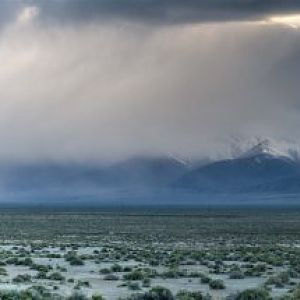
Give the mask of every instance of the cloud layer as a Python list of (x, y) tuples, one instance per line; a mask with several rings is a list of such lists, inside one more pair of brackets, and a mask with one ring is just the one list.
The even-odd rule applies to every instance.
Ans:
[[(227, 137), (235, 134), (249, 136), (258, 135), (299, 139), (299, 96), (298, 80), (300, 71), (300, 31), (281, 25), (261, 22), (258, 17), (271, 12), (296, 11), (299, 1), (286, 1), (284, 6), (281, 1), (249, 1), (244, 5), (239, 1), (196, 1), (165, 1), (160, 5), (155, 1), (83, 1), (61, 1), (31, 2), (26, 6), (23, 1), (7, 21), (0, 34), (0, 160), (23, 161), (107, 161), (135, 155), (153, 154), (157, 155), (170, 153), (190, 157), (198, 157), (217, 151)], [(195, 22), (208, 18), (219, 22)], [(156, 26), (140, 20), (150, 18)], [(227, 13), (232, 22), (222, 22)], [(118, 21), (111, 19), (111, 15), (122, 16)], [(156, 17), (165, 23), (155, 22)]]
[(121, 0), (54, 0), (50, 1), (30, 0), (3, 0), (1, 3), (0, 21), (5, 22), (18, 13), (20, 9), (30, 6), (39, 6), (41, 9), (41, 20), (44, 22), (78, 22), (95, 20), (103, 22), (114, 19), (148, 22), (153, 24), (174, 23), (184, 23), (213, 21), (246, 20), (261, 19), (268, 15), (300, 12), (300, 4), (298, 0), (226, 0)]

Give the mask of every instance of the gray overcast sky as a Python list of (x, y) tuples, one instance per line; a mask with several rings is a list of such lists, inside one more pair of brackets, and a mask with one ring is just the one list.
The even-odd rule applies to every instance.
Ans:
[(197, 158), (221, 150), (227, 137), (234, 135), (247, 137), (258, 136), (299, 140), (300, 114), (299, 110), (300, 36), (300, 1), (284, 0), (180, 0), (64, 0), (40, 1), (2, 0), (0, 6), (0, 160), (27, 161), (57, 160), (62, 161), (103, 161), (144, 154), (173, 154)]
[(297, 0), (183, 0), (83, 0), (52, 0), (48, 1), (38, 0), (1, 0), (1, 14), (3, 19), (7, 21), (9, 17), (17, 14), (20, 8), (28, 6), (37, 6), (41, 8), (41, 17), (44, 21), (48, 20), (65, 22), (68, 21), (79, 22), (77, 21), (105, 20), (113, 18), (117, 18), (141, 21), (143, 22), (148, 21), (152, 23), (185, 23), (207, 21), (241, 20), (250, 19), (259, 19), (272, 14), (280, 14), (293, 13), (300, 10), (300, 2)]

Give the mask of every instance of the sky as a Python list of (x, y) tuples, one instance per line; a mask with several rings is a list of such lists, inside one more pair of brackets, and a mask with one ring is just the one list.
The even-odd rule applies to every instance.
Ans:
[(105, 162), (143, 155), (174, 155), (192, 158), (199, 158), (225, 151), (232, 137), (251, 138), (255, 136), (300, 141), (300, 1), (286, 0), (56, 0), (49, 1), (34, 0), (1, 0), (0, 8), (0, 161), (25, 162), (55, 161), (62, 162)]

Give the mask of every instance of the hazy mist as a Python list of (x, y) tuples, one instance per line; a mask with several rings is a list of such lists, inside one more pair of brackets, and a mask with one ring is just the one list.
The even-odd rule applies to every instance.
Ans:
[[(136, 155), (154, 155), (169, 154), (190, 157), (200, 157), (210, 155), (228, 148), (225, 141), (232, 135), (251, 137), (255, 135), (298, 140), (300, 120), (299, 102), (300, 48), (300, 31), (297, 27), (270, 21), (271, 14), (280, 14), (299, 9), (298, 1), (286, 1), (285, 7), (277, 1), (262, 1), (263, 6), (251, 6), (241, 9), (241, 1), (226, 1), (226, 15), (215, 8), (219, 1), (189, 1), (185, 7), (177, 1), (166, 1), (160, 16), (155, 14), (158, 4), (154, 1), (152, 14), (148, 3), (134, 10), (108, 5), (106, 1), (88, 1), (90, 6), (85, 6), (83, 1), (54, 1), (48, 6), (38, 1), (20, 1), (14, 6), (7, 4), (7, 14), (2, 13), (0, 37), (0, 160), (11, 161), (56, 161), (99, 162), (124, 158)], [(195, 14), (195, 7), (203, 14)], [(55, 16), (55, 10), (62, 12)]]

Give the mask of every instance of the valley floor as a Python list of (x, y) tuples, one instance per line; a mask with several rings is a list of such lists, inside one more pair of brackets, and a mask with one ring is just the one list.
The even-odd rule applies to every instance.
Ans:
[(257, 207), (232, 207), (228, 208), (216, 207), (155, 207), (142, 208), (132, 207), (120, 209), (114, 208), (84, 209), (1, 209), (0, 217), (0, 298), (8, 297), (15, 293), (21, 297), (22, 293), (38, 294), (41, 299), (83, 299), (88, 298), (114, 300), (121, 299), (153, 299), (145, 296), (155, 293), (158, 300), (160, 291), (157, 286), (163, 287), (169, 294), (169, 299), (187, 300), (206, 299), (282, 299), (300, 299), (300, 207), (279, 207), (275, 208)]

